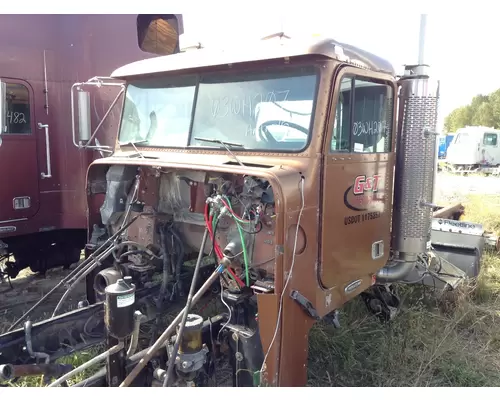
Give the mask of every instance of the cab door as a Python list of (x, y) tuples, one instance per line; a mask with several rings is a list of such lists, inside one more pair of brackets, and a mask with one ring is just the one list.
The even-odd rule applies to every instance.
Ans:
[(482, 139), (482, 158), (484, 163), (490, 165), (496, 165), (500, 164), (500, 148), (498, 144), (498, 134), (493, 132), (485, 132)]
[(0, 233), (5, 233), (7, 229), (16, 230), (11, 226), (5, 226), (6, 223), (29, 219), (37, 213), (39, 206), (39, 170), (37, 158), (37, 132), (35, 128), (34, 117), (33, 90), (27, 82), (19, 80), (1, 78), (1, 97), (3, 103), (4, 121), (4, 126), (0, 128), (0, 170), (1, 174), (0, 205)]
[(372, 78), (378, 74), (349, 67), (344, 67), (337, 76), (329, 125), (323, 156), (322, 240), (320, 281), (323, 287), (328, 288), (338, 287), (347, 294), (355, 292), (357, 288), (371, 285), (370, 275), (382, 268), (388, 260), (390, 249), (393, 183), (393, 177), (395, 161), (393, 132), (395, 128), (393, 117), (395, 110), (393, 105), (398, 91), (394, 82)]

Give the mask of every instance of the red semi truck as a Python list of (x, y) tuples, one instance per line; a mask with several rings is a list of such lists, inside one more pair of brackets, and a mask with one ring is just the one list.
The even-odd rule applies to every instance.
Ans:
[[(171, 15), (0, 15), (0, 167), (1, 175), (0, 206), (0, 263), (3, 274), (13, 278), (24, 268), (29, 267), (35, 272), (44, 272), (51, 267), (63, 265), (68, 266), (78, 261), (87, 240), (87, 214), (85, 180), (87, 168), (96, 157), (106, 156), (106, 150), (93, 148), (85, 150), (74, 145), (72, 138), (72, 104), (70, 95), (73, 84), (98, 75), (107, 76), (117, 67), (136, 60), (168, 54), (179, 50), (167, 48), (162, 37), (169, 34), (167, 21), (175, 20), (175, 29), (182, 33), (182, 18)], [(101, 123), (97, 144), (113, 146), (116, 139), (117, 116), (123, 97), (115, 103), (114, 112), (106, 113), (118, 93), (117, 87), (107, 87), (95, 92), (88, 104), (92, 131)]]

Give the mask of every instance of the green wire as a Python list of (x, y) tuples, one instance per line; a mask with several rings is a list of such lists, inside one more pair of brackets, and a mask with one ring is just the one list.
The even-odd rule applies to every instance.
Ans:
[(214, 231), (218, 218), (219, 217), (215, 214), (212, 221), (212, 232)]
[[(239, 233), (241, 242), (242, 242), (243, 254), (245, 266), (245, 273), (246, 285), (250, 287), (249, 276), (249, 271), (248, 260), (245, 242), (244, 239), (243, 232), (239, 223), (239, 218), (237, 218), (232, 214), (231, 214), (235, 220)], [(232, 206), (230, 200), (225, 195), (224, 197), (231, 209), (232, 211)]]
[[(249, 220), (244, 220), (234, 215), (234, 213), (231, 213), (231, 216), (237, 221), (241, 223), (248, 224), (252, 222)], [(223, 197), (226, 201), (230, 207), (231, 211), (232, 209), (232, 205), (228, 197), (227, 196), (223, 196)]]

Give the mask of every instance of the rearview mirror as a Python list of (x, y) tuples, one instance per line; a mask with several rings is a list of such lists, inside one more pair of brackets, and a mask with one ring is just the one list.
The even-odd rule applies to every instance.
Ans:
[(90, 140), (91, 134), (91, 126), (90, 103), (90, 93), (85, 91), (79, 90), (77, 93), (78, 122), (78, 139), (80, 143), (86, 143)]
[(140, 14), (137, 18), (137, 27), (138, 43), (141, 50), (154, 54), (161, 55), (169, 55), (179, 53), (180, 49), (179, 44), (179, 36), (184, 32), (182, 15), (178, 14), (164, 14), (160, 15)]
[(6, 97), (6, 83), (1, 81), (0, 82), (0, 135), (6, 132), (6, 104), (7, 100)]

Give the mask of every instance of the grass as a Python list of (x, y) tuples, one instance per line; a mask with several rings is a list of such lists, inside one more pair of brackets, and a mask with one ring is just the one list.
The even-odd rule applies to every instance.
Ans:
[[(90, 360), (105, 350), (104, 346), (96, 346), (86, 350), (58, 359), (57, 363), (64, 364), (70, 364), (77, 367)], [(20, 379), (14, 382), (8, 382), (8, 385), (12, 387), (37, 387), (46, 386), (46, 384), (40, 376), (35, 377), (29, 377)], [(93, 366), (69, 379), (67, 382), (69, 386), (73, 385), (91, 376), (99, 370), (104, 364), (98, 364), (100, 365)]]
[[(496, 252), (488, 251), (483, 255), (481, 272), (476, 282), (463, 287), (449, 296), (439, 299), (430, 288), (412, 287), (400, 287), (403, 305), (400, 315), (390, 323), (382, 324), (367, 312), (361, 301), (355, 300), (345, 306), (340, 315), (341, 329), (324, 324), (319, 324), (313, 328), (310, 338), (309, 386), (473, 386), (500, 386), (500, 257)], [(500, 234), (500, 196), (471, 195), (462, 201), (466, 208), (465, 220), (482, 223), (488, 231)]]

